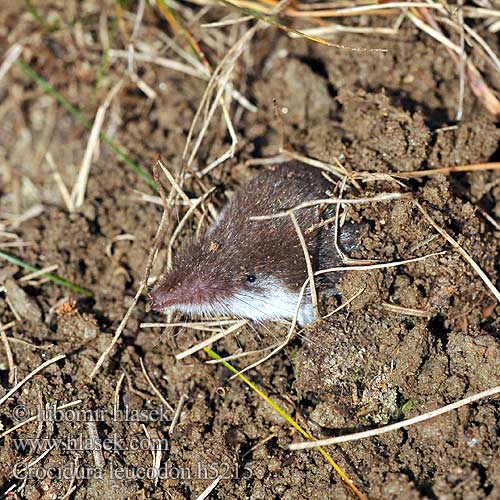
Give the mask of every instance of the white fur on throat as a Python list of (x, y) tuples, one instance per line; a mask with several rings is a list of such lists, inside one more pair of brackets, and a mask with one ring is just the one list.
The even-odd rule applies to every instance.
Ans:
[[(277, 280), (268, 277), (264, 283), (260, 282), (258, 286), (263, 287), (264, 291), (245, 290), (238, 292), (231, 298), (225, 298), (211, 303), (191, 304), (180, 304), (165, 308), (164, 312), (176, 310), (189, 315), (213, 316), (226, 315), (232, 315), (250, 319), (257, 322), (273, 319), (285, 319), (292, 320), (295, 315), (295, 311), (300, 294), (291, 291)], [(297, 322), (301, 327), (315, 320), (310, 294), (306, 288), (298, 313)]]
[[(292, 320), (295, 315), (295, 311), (299, 298), (299, 293), (292, 292), (276, 280), (269, 279), (265, 285), (265, 292), (261, 293), (245, 291), (238, 293), (226, 303), (233, 314), (251, 319), (255, 321), (260, 322), (270, 319), (285, 319)], [(310, 294), (304, 294), (299, 310), (297, 320), (298, 324), (302, 326), (312, 322), (314, 317)]]

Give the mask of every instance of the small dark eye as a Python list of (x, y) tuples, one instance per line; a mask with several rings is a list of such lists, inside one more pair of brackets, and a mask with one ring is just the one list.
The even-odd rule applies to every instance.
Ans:
[(254, 283), (257, 279), (257, 277), (253, 274), (247, 274), (246, 277), (246, 281), (250, 283)]

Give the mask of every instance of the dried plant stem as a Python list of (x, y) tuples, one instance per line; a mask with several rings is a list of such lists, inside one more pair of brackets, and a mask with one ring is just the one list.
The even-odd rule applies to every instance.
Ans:
[(171, 436), (176, 425), (179, 420), (181, 412), (185, 402), (187, 401), (188, 397), (186, 394), (182, 394), (180, 398), (169, 428), (168, 432)]
[(360, 271), (369, 270), (390, 268), (421, 261), (430, 258), (434, 256), (442, 255), (446, 253), (445, 251), (441, 251), (418, 257), (410, 259), (385, 263), (351, 266), (341, 266), (320, 270), (315, 272), (315, 276), (326, 274), (332, 272), (355, 271)]
[(66, 357), (66, 354), (60, 354), (48, 360), (41, 364), (41, 365), (31, 372), (23, 379), (19, 382), (9, 391), (0, 399), (0, 406), (8, 399), (21, 387), (28, 381), (41, 371), (50, 365), (57, 362)]
[[(9, 371), (8, 381), (10, 385), (14, 382), (15, 370), (14, 365), (14, 361), (11, 348), (10, 347), (8, 339), (3, 328), (0, 328), (0, 338), (4, 345)], [(2, 326), (0, 323), (0, 327)]]
[(175, 356), (177, 360), (183, 359), (208, 346), (224, 337), (236, 331), (248, 323), (248, 320), (241, 320), (226, 330), (223, 330), (202, 342), (197, 344), (186, 350), (180, 353)]
[[(23, 421), (8, 429), (1, 434), (0, 435), (0, 439), (4, 438), (4, 437), (22, 427), (30, 422), (34, 422), (39, 420), (39, 416), (40, 415), (36, 414)], [(82, 399), (78, 399), (69, 403), (64, 404), (56, 408), (56, 412), (82, 403)]]
[(19, 57), (23, 50), (23, 46), (19, 44), (15, 44), (9, 48), (9, 49), (6, 53), (4, 60), (0, 68), (0, 82), (7, 73), (11, 67)]
[(319, 315), (318, 304), (318, 299), (314, 276), (314, 273), (309, 252), (308, 248), (301, 229), (298, 223), (294, 212), (290, 212), (290, 216), (300, 242), (304, 255), (310, 286), (311, 300), (313, 308), (314, 314), (314, 319), (318, 319)]
[(85, 423), (87, 424), (87, 429), (91, 442), (96, 444), (92, 448), (92, 452), (94, 459), (94, 463), (97, 468), (102, 469), (104, 468), (106, 464), (102, 450), (102, 442), (98, 433), (96, 422), (93, 420), (89, 420)]
[(191, 206), (186, 212), (181, 220), (177, 225), (168, 243), (167, 248), (167, 269), (170, 269), (172, 264), (172, 251), (175, 241), (182, 230), (184, 226), (194, 212), (197, 210), (198, 206), (202, 204), (215, 189), (215, 187), (210, 188), (204, 195), (198, 198), (193, 202)]
[[(500, 116), (500, 102), (496, 95), (489, 87), (477, 69), (469, 58), (465, 59), (464, 73), (468, 81), (470, 88), (477, 98), (488, 111), (498, 119)], [(460, 67), (461, 61), (461, 51), (460, 47), (452, 43), (449, 39), (445, 37), (441, 29), (428, 10), (428, 6), (417, 9), (412, 9), (424, 18), (426, 22), (421, 21), (416, 15), (408, 14), (409, 17), (415, 25), (439, 41), (444, 44), (455, 63)]]
[(479, 266), (457, 241), (452, 237), (432, 219), (424, 208), (416, 200), (415, 202), (416, 206), (424, 216), (427, 221), (454, 247), (471, 266), (493, 294), (498, 302), (500, 302), (500, 293), (499, 291), (488, 277)]
[(218, 475), (212, 482), (196, 499), (197, 500), (205, 500), (216, 487), (223, 477), (222, 475)]
[[(399, 178), (416, 178), (441, 174), (449, 174), (463, 172), (469, 172), (493, 170), (500, 170), (500, 162), (493, 162), (489, 163), (484, 163), (444, 167), (433, 169), (408, 172), (400, 172), (389, 175)], [(363, 173), (355, 175), (361, 177), (362, 177)]]
[(342, 178), (349, 174), (345, 168), (340, 165), (335, 166), (329, 163), (326, 163), (316, 159), (310, 158), (301, 154), (284, 148), (280, 148), (279, 153), (283, 155), (293, 159), (317, 168), (325, 171), (340, 178)]
[[(159, 166), (171, 185), (174, 190), (188, 205), (192, 207), (196, 202), (196, 200), (191, 200), (182, 189), (181, 185), (180, 185), (167, 168), (164, 162), (161, 158), (157, 158), (157, 165)], [(162, 203), (164, 210), (168, 209), (168, 203), (165, 197), (162, 198)], [(197, 216), (201, 219), (203, 216), (202, 212), (196, 209)]]
[(435, 313), (433, 311), (429, 311), (418, 309), (405, 307), (394, 304), (384, 302), (382, 305), (383, 308), (392, 312), (399, 314), (417, 317), (426, 318), (432, 317)]
[[(236, 44), (231, 48), (212, 74), (190, 128), (183, 153), (183, 159), (187, 161), (186, 166), (190, 167), (205, 135), (209, 124), (217, 107), (234, 68), (235, 63), (241, 54), (246, 44), (254, 35), (256, 30), (256, 25), (244, 34)], [(219, 87), (214, 98), (203, 123), (201, 129), (189, 155), (188, 152), (197, 122), (213, 90), (218, 83)]]
[(286, 13), (291, 17), (303, 17), (307, 18), (324, 17), (345, 17), (356, 16), (364, 14), (372, 14), (378, 11), (392, 11), (396, 9), (407, 9), (411, 7), (417, 8), (420, 7), (424, 7), (436, 9), (444, 12), (445, 7), (438, 3), (416, 2), (386, 2), (388, 3), (378, 4), (363, 5), (338, 9), (313, 10), (313, 11), (288, 10)]
[(45, 156), (46, 160), (53, 172), (53, 175), (67, 209), (70, 213), (74, 212), (75, 208), (71, 195), (68, 190), (58, 170), (56, 165), (50, 152), (47, 152)]
[(364, 287), (359, 290), (345, 302), (329, 313), (325, 315), (322, 319), (326, 319), (330, 317), (346, 307), (365, 291), (366, 287)]
[[(147, 281), (143, 280), (140, 285), (133, 299), (131, 304), (119, 325), (109, 345), (101, 355), (93, 369), (90, 375), (90, 379), (92, 380), (98, 371), (118, 340), (122, 333), (134, 308), (143, 292), (146, 286), (146, 282)], [(154, 250), (150, 253), (151, 261)]]
[(164, 397), (159, 390), (153, 383), (147, 372), (142, 358), (140, 358), (141, 369), (146, 380), (153, 391), (160, 400), (170, 411), (174, 412), (173, 408)]
[(306, 201), (286, 211), (280, 212), (276, 212), (275, 214), (251, 217), (250, 220), (268, 220), (276, 218), (289, 216), (293, 212), (301, 209), (323, 204), (329, 205), (338, 204), (361, 204), (393, 200), (398, 199), (410, 198), (410, 196), (402, 193), (395, 192), (393, 193), (384, 193), (372, 197), (350, 198), (329, 198)]
[(92, 158), (96, 149), (101, 134), (101, 130), (104, 120), (105, 114), (112, 100), (121, 88), (123, 84), (123, 79), (120, 79), (113, 87), (107, 96), (103, 104), (99, 107), (94, 120), (85, 152), (76, 182), (71, 194), (71, 200), (73, 208), (78, 208), (82, 206), (84, 201), (86, 189)]
[(318, 445), (323, 446), (358, 440), (371, 437), (403, 428), (425, 421), (479, 400), (500, 393), (500, 386), (497, 386), (481, 392), (440, 408), (412, 418), (393, 424), (377, 429), (373, 429), (367, 431), (310, 442), (295, 443), (289, 446), (289, 449), (294, 450), (313, 448)]

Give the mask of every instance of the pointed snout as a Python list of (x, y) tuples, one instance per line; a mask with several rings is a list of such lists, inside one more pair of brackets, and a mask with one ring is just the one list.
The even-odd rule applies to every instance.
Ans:
[(162, 280), (149, 294), (149, 304), (150, 310), (161, 312), (171, 308), (177, 309), (189, 306), (194, 307), (204, 303), (210, 302), (213, 295), (213, 291), (210, 286), (196, 278), (193, 280), (179, 279), (167, 277)]

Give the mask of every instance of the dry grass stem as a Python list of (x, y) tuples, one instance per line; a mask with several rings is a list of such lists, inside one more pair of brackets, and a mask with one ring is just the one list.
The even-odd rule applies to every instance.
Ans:
[(51, 265), (41, 269), (35, 272), (32, 272), (23, 276), (16, 281), (20, 282), (20, 283), (34, 280), (48, 273), (52, 273), (58, 269), (58, 265), (56, 263), (55, 265)]
[(48, 360), (41, 364), (41, 365), (31, 372), (23, 379), (19, 382), (0, 399), (0, 405), (4, 403), (8, 399), (21, 387), (32, 378), (41, 371), (52, 364), (57, 362), (66, 357), (66, 354), (60, 354)]
[(252, 16), (244, 16), (239, 18), (233, 19), (229, 19), (221, 21), (209, 23), (204, 23), (200, 24), (200, 27), (206, 29), (210, 29), (223, 27), (230, 26), (236, 24), (240, 24), (249, 21), (253, 20), (255, 18)]
[(382, 305), (383, 308), (389, 311), (404, 315), (424, 318), (428, 318), (433, 316), (436, 312), (430, 311), (417, 309), (413, 308), (409, 308), (401, 306), (394, 304), (384, 302)]
[(159, 390), (153, 383), (147, 372), (142, 358), (140, 358), (141, 369), (146, 380), (151, 388), (155, 394), (160, 400), (169, 410), (173, 412), (174, 410), (173, 408), (164, 397)]
[[(172, 187), (179, 196), (191, 207), (196, 203), (196, 200), (191, 200), (182, 189), (181, 185), (177, 181), (170, 172), (165, 165), (162, 159), (158, 159), (157, 164), (161, 169), (164, 174), (167, 178)], [(197, 216), (201, 219), (204, 215), (198, 210), (196, 210)], [(168, 209), (168, 203), (164, 199), (162, 205), (163, 203), (164, 209)]]
[(460, 36), (460, 46), (459, 61), (458, 65), (459, 69), (459, 86), (458, 107), (455, 120), (458, 122), (461, 121), (463, 114), (463, 110), (465, 95), (465, 68), (467, 56), (465, 50), (465, 43), (464, 24), (463, 12), (461, 8), (463, 5), (463, 0), (459, 0), (460, 7), (457, 12), (459, 36)]
[[(301, 32), (307, 35), (321, 36), (324, 37), (330, 35), (334, 35), (338, 33), (370, 34), (385, 35), (396, 35), (400, 32), (397, 28), (379, 27), (365, 27), (347, 26), (339, 24), (328, 24), (330, 25), (314, 28), (301, 29)], [(300, 38), (300, 36), (294, 33), (290, 34), (290, 38)]]
[(23, 45), (17, 44), (12, 45), (6, 53), (4, 60), (0, 67), (0, 82), (7, 73), (11, 67), (19, 57), (23, 50)]
[(75, 211), (74, 204), (71, 195), (68, 190), (58, 170), (56, 165), (50, 152), (45, 153), (45, 158), (51, 169), (53, 173), (54, 179), (62, 197), (68, 211), (71, 213)]
[(483, 49), (486, 53), (491, 59), (496, 67), (497, 70), (500, 70), (500, 60), (496, 53), (478, 33), (474, 30), (464, 23), (463, 26), (465, 30)]
[(18, 228), (25, 222), (31, 219), (40, 216), (44, 212), (45, 208), (42, 204), (36, 204), (31, 207), (21, 214), (8, 217), (9, 221), (7, 225), (10, 230), (14, 230)]
[(323, 315), (322, 319), (326, 319), (332, 316), (349, 305), (352, 302), (364, 292), (366, 288), (364, 287), (359, 290), (345, 302), (343, 303), (335, 309), (324, 316)]
[(77, 179), (71, 194), (71, 204), (75, 209), (79, 208), (83, 205), (92, 159), (98, 143), (106, 112), (113, 99), (123, 85), (123, 79), (120, 79), (113, 87), (108, 94), (103, 104), (98, 108), (90, 134), (89, 138)]
[(242, 352), (241, 349), (234, 353), (230, 355), (216, 359), (210, 359), (206, 361), (206, 364), (218, 364), (224, 362), (230, 361), (235, 359), (239, 359), (243, 357), (247, 357), (255, 354), (259, 354), (273, 349), (277, 346), (273, 345), (268, 347), (260, 349)]
[(415, 15), (408, 12), (407, 17), (412, 21), (415, 26), (423, 31), (446, 47), (448, 48), (460, 56), (461, 50), (460, 46), (456, 45), (452, 41), (439, 31), (435, 29)]
[(117, 415), (119, 411), (120, 403), (120, 397), (119, 397), (122, 384), (125, 377), (125, 373), (123, 371), (117, 382), (114, 393), (114, 403), (113, 401), (115, 415)]
[(205, 500), (216, 487), (223, 477), (224, 476), (220, 475), (219, 476), (215, 478), (211, 484), (194, 500)]
[(500, 224), (489, 214), (484, 210), (479, 207), (476, 207), (479, 212), (483, 215), (485, 219), (489, 221), (499, 232), (500, 230)]
[(93, 369), (90, 375), (90, 379), (92, 380), (98, 371), (118, 340), (122, 333), (134, 308), (143, 292), (146, 286), (146, 282), (143, 280), (140, 285), (133, 299), (131, 304), (126, 312), (115, 333), (109, 345), (101, 355)]
[(223, 98), (221, 96), (221, 106), (226, 126), (231, 138), (231, 144), (229, 148), (220, 156), (213, 161), (203, 169), (195, 174), (200, 178), (205, 175), (228, 159), (233, 157), (236, 150), (236, 147), (238, 142), (235, 130), (228, 111), (227, 107)]
[[(236, 62), (246, 45), (254, 35), (256, 31), (256, 25), (243, 35), (240, 39), (227, 53), (214, 71), (208, 83), (199, 105), (198, 109), (193, 119), (188, 135), (183, 153), (182, 158), (186, 160), (186, 167), (190, 168), (199, 148), (224, 91), (234, 69)], [(206, 104), (208, 105), (209, 99), (217, 84), (218, 86), (217, 90), (203, 122), (200, 130), (189, 155), (188, 152), (194, 132), (194, 130)]]
[[(347, 261), (346, 257), (339, 245), (338, 241), (339, 237), (339, 225), (340, 209), (343, 204), (339, 203), (335, 205), (335, 214), (333, 222), (334, 222), (334, 240), (335, 248), (339, 256), (344, 263)], [(340, 183), (339, 194), (339, 199), (342, 199), (347, 179), (346, 175), (342, 179)]]
[(0, 332), (4, 332), (9, 329), (15, 326), (18, 322), (19, 321), (12, 321), (3, 325), (0, 325)]
[(186, 350), (180, 353), (175, 355), (176, 359), (179, 360), (183, 359), (208, 346), (226, 336), (238, 330), (249, 322), (246, 320), (241, 320), (226, 330), (222, 330), (218, 333), (214, 335), (202, 342), (197, 344)]
[(315, 272), (315, 276), (326, 274), (332, 272), (355, 271), (362, 271), (388, 268), (395, 267), (411, 263), (422, 261), (435, 256), (442, 255), (446, 253), (446, 251), (441, 251), (418, 257), (405, 260), (397, 261), (387, 263), (371, 264), (367, 265), (345, 266), (341, 266), (320, 270)]
[(479, 266), (457, 241), (452, 237), (432, 219), (424, 208), (416, 201), (415, 202), (416, 206), (424, 216), (427, 221), (452, 245), (471, 266), (495, 297), (498, 302), (500, 302), (500, 293), (499, 291), (488, 277)]
[[(485, 40), (473, 29), (465, 23), (460, 23), (460, 24), (453, 20), (445, 17), (439, 17), (438, 20), (443, 23), (451, 27), (460, 34), (463, 34), (464, 30), (470, 37), (468, 40), (469, 44), (472, 45), (472, 41), (476, 42), (476, 43), (492, 61), (497, 70), (500, 70), (500, 60), (493, 49), (489, 46)], [(463, 10), (459, 10), (457, 15), (463, 14)], [(460, 46), (463, 53), (462, 40)]]
[(5, 299), (5, 301), (14, 315), (16, 319), (16, 322), (22, 323), (22, 319), (20, 315), (12, 303), (8, 295), (7, 295)]
[(299, 153), (282, 148), (280, 148), (279, 153), (284, 156), (285, 156), (325, 171), (340, 178), (342, 178), (349, 175), (349, 173), (341, 164), (335, 165), (321, 161), (316, 159), (310, 158)]
[(89, 436), (90, 442), (94, 444), (92, 447), (92, 451), (94, 459), (94, 464), (97, 468), (102, 469), (104, 468), (106, 464), (102, 450), (102, 443), (100, 438), (98, 432), (96, 424), (94, 420), (88, 420), (86, 423)]
[(314, 273), (308, 248), (301, 229), (298, 223), (294, 212), (290, 212), (290, 216), (301, 245), (304, 255), (308, 277), (310, 285), (311, 300), (313, 308), (314, 314), (314, 320), (318, 319), (319, 315), (318, 304), (318, 299), (314, 276)]
[(30, 246), (34, 243), (32, 242), (17, 241), (15, 242), (0, 243), (0, 248), (22, 248)]
[(27, 469), (29, 469), (36, 465), (38, 463), (42, 461), (52, 450), (56, 445), (55, 443), (54, 443), (38, 457), (34, 460), (28, 464), (26, 466)]
[(187, 394), (182, 394), (180, 398), (169, 428), (168, 433), (170, 436), (173, 432), (173, 431), (179, 420), (182, 409), (184, 405), (188, 398)]
[(141, 423), (141, 428), (142, 426), (143, 431), (147, 438), (149, 443), (149, 448), (152, 454), (153, 462), (153, 467), (156, 460), (156, 456), (155, 452), (153, 448), (153, 443), (150, 435), (148, 430), (144, 423)]
[(500, 385), (465, 398), (456, 402), (418, 416), (393, 424), (388, 425), (384, 427), (347, 435), (309, 442), (295, 443), (289, 446), (289, 449), (294, 450), (313, 448), (316, 446), (323, 446), (358, 440), (382, 434), (420, 423), (474, 402), (494, 395), (500, 393)]
[(283, 163), (289, 161), (284, 154), (280, 154), (275, 156), (267, 158), (250, 158), (243, 163), (247, 166), (273, 165)]
[(13, 385), (15, 378), (15, 370), (14, 361), (11, 349), (6, 335), (4, 330), (0, 328), (0, 337), (3, 343), (6, 354), (8, 366), (9, 374), (8, 379), (9, 385)]
[[(0, 435), (0, 439), (4, 438), (4, 437), (31, 422), (39, 421), (39, 416), (40, 415), (36, 414), (8, 429), (1, 434)], [(73, 406), (77, 405), (83, 402), (83, 401), (79, 399), (63, 405), (57, 407), (56, 410), (58, 411), (69, 408)]]
[[(401, 172), (390, 174), (391, 176), (401, 178), (416, 178), (441, 174), (449, 174), (463, 172), (470, 172), (494, 170), (500, 170), (500, 162), (492, 162), (490, 163), (484, 163), (444, 167), (433, 169), (408, 172)], [(362, 176), (361, 172), (358, 176)]]
[[(148, 52), (134, 52), (134, 58), (138, 61), (145, 62), (186, 74), (193, 77), (204, 80), (209, 80), (210, 76), (208, 70), (195, 59), (187, 55), (182, 51), (176, 48), (175, 44), (171, 45), (176, 51), (190, 62), (190, 65), (185, 64), (171, 59), (167, 59), (156, 54), (149, 48)], [(244, 96), (228, 82), (227, 88), (233, 98), (249, 112), (256, 112), (257, 108)], [(109, 49), (109, 53), (110, 57), (128, 59), (128, 52), (124, 50)]]
[[(159, 66), (179, 72), (201, 79), (206, 79), (206, 76), (198, 70), (193, 68), (193, 67), (180, 62), (151, 54), (135, 52), (134, 57), (137, 61), (154, 63)], [(109, 58), (121, 58), (128, 59), (129, 56), (128, 51), (113, 49), (109, 49)]]
[(178, 224), (177, 224), (175, 229), (171, 236), (167, 245), (167, 269), (170, 269), (172, 264), (172, 259), (173, 247), (176, 240), (183, 228), (186, 223), (197, 209), (212, 193), (216, 189), (213, 187), (202, 196), (196, 199), (189, 208), (184, 215)]
[(418, 2), (389, 2), (381, 4), (371, 4), (338, 9), (312, 10), (303, 11), (299, 10), (290, 10), (286, 13), (291, 17), (317, 18), (318, 17), (345, 17), (356, 16), (364, 14), (372, 14), (378, 11), (384, 11), (397, 9), (420, 8), (425, 7), (445, 12), (445, 7), (438, 3)]
[(387, 201), (399, 199), (407, 199), (411, 196), (401, 193), (396, 192), (392, 193), (384, 193), (372, 197), (350, 198), (330, 198), (311, 200), (300, 204), (294, 207), (289, 210), (269, 215), (258, 216), (254, 216), (249, 219), (254, 220), (269, 220), (275, 218), (284, 217), (288, 216), (295, 211), (305, 208), (309, 208), (314, 206), (323, 204), (328, 205), (339, 204), (339, 203), (348, 205), (353, 204), (361, 204)]
[[(17, 343), (35, 350), (40, 350), (44, 351), (50, 349), (55, 346), (53, 345), (55, 344), (48, 344), (36, 345), (22, 339), (20, 339), (13, 337), (7, 337), (9, 342), (12, 343)], [(12, 323), (16, 323), (18, 322), (14, 322)]]
[[(477, 98), (488, 111), (496, 118), (500, 118), (500, 101), (484, 80), (480, 73), (468, 57), (465, 61), (464, 73), (472, 91)], [(412, 14), (409, 14), (410, 18), (415, 25), (432, 36), (445, 45), (451, 57), (460, 68), (461, 60), (461, 49), (446, 38), (436, 21), (429, 12), (427, 8), (422, 8), (417, 11), (425, 20), (425, 22), (420, 20), (420, 18)]]

